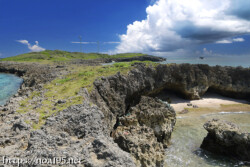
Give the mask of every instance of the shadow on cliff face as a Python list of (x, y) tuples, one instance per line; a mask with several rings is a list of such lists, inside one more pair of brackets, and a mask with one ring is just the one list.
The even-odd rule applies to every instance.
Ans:
[(178, 97), (179, 98), (187, 100), (191, 100), (184, 95), (186, 94), (183, 94), (180, 90), (176, 89), (172, 89), (170, 86), (170, 88), (166, 88), (161, 91), (160, 92), (156, 94), (152, 94), (151, 96), (154, 97), (156, 97), (162, 100), (162, 101), (166, 101), (170, 103), (171, 103), (171, 96), (173, 96), (173, 95)]
[[(193, 102), (192, 101), (191, 99), (187, 99), (182, 93), (174, 90), (169, 89), (165, 89), (160, 92), (156, 94), (152, 95), (151, 96), (151, 97), (155, 97), (165, 102), (167, 102), (171, 104), (187, 103), (186, 104)], [(208, 88), (208, 89), (201, 97), (201, 99), (208, 98), (219, 98), (225, 100), (230, 100), (233, 102), (247, 103), (246, 99), (237, 98), (237, 97), (236, 95), (235, 97), (233, 93), (232, 96), (231, 96), (227, 94), (226, 95), (222, 93), (220, 93), (219, 89), (218, 91), (213, 89), (214, 88)]]
[(207, 92), (214, 93), (216, 93), (223, 96), (228, 97), (234, 98), (237, 99), (245, 99), (249, 101), (250, 101), (250, 97), (248, 93), (246, 92), (240, 92), (240, 93), (236, 91), (232, 90), (228, 90), (226, 91), (222, 90), (218, 87), (214, 86), (212, 86), (208, 88)]

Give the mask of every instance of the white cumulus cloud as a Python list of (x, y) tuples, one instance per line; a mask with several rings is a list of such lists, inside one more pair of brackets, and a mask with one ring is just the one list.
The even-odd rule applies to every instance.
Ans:
[(235, 38), (231, 39), (227, 39), (216, 41), (216, 43), (221, 44), (229, 44), (235, 42), (244, 42), (245, 41), (244, 38)]
[[(176, 52), (179, 50), (188, 49), (207, 43), (222, 43), (243, 42), (244, 38), (234, 38), (234, 37), (250, 33), (250, 20), (247, 16), (250, 10), (249, 1), (239, 1), (241, 4), (236, 7), (234, 0), (187, 0), (157, 0), (154, 5), (149, 6), (146, 10), (147, 14), (147, 19), (140, 21), (136, 21), (132, 24), (128, 25), (126, 34), (120, 35), (121, 44), (116, 48), (116, 52)], [(240, 10), (243, 5), (246, 9), (247, 4), (249, 10), (244, 10), (244, 13)]]
[(79, 44), (97, 44), (97, 42), (72, 42), (70, 43)]
[(245, 41), (244, 38), (235, 38), (234, 37), (233, 42), (244, 42)]
[(33, 52), (38, 52), (43, 51), (46, 49), (44, 48), (43, 48), (39, 46), (39, 42), (37, 41), (36, 40), (34, 45), (32, 45), (28, 42), (30, 41), (24, 40), (17, 40), (17, 42), (21, 43), (28, 46), (28, 49)]
[(96, 44), (100, 43), (105, 44), (118, 44), (121, 42), (114, 41), (111, 41), (107, 42), (72, 42), (70, 43), (77, 44)]

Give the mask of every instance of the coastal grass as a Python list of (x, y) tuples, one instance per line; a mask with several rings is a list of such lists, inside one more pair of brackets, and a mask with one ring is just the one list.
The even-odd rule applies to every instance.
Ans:
[(11, 57), (1, 59), (1, 61), (5, 61), (24, 62), (36, 62), (45, 64), (57, 62), (68, 62), (73, 60), (77, 60), (81, 59), (82, 60), (101, 59), (110, 59), (125, 58), (129, 58), (141, 56), (145, 55), (146, 54), (136, 53), (128, 53), (112, 55), (96, 53), (88, 53), (74, 52), (70, 52), (58, 50), (44, 50), (46, 51), (38, 52), (32, 52), (19, 55)]
[[(24, 114), (28, 112), (36, 112), (39, 116), (39, 120), (35, 122), (34, 121), (26, 120), (32, 124), (33, 129), (39, 129), (45, 122), (48, 117), (69, 107), (70, 106), (78, 104), (82, 104), (84, 99), (81, 93), (81, 89), (86, 88), (89, 92), (93, 91), (93, 83), (96, 79), (100, 79), (102, 77), (113, 75), (119, 72), (124, 75), (133, 68), (133, 65), (139, 61), (132, 62), (126, 62), (116, 63), (112, 65), (104, 66), (70, 66), (70, 72), (67, 74), (59, 77), (49, 83), (44, 85), (42, 92), (33, 91), (29, 97), (20, 102), (20, 106), (17, 112)], [(156, 63), (146, 61), (145, 64), (155, 66)], [(42, 101), (37, 101), (38, 97), (42, 97)], [(59, 104), (58, 102), (60, 100), (65, 102)]]

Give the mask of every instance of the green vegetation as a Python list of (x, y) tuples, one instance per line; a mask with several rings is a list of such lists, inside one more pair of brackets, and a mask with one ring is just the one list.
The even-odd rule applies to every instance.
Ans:
[[(125, 74), (133, 68), (133, 64), (139, 61), (132, 62), (126, 62), (116, 63), (112, 65), (104, 66), (69, 66), (71, 70), (69, 74), (60, 77), (45, 85), (44, 86), (44, 90), (40, 92), (34, 92), (27, 98), (20, 102), (20, 108), (16, 111), (20, 113), (35, 112), (39, 114), (39, 122), (33, 122), (27, 119), (26, 121), (31, 123), (34, 129), (38, 129), (44, 124), (46, 119), (53, 114), (61, 111), (67, 108), (72, 105), (81, 104), (84, 99), (80, 92), (81, 88), (86, 88), (90, 93), (93, 89), (93, 82), (97, 79), (103, 76), (108, 76), (116, 74), (118, 72)], [(146, 64), (149, 65), (155, 65), (156, 63), (151, 62), (147, 61)], [(36, 100), (39, 95), (43, 99), (42, 101)], [(59, 100), (64, 101), (63, 103), (58, 103)]]
[(115, 58), (113, 59), (120, 58), (129, 58), (131, 57), (142, 56), (146, 54), (136, 53), (128, 53), (112, 55), (95, 53), (86, 53), (74, 52), (70, 52), (57, 50), (51, 51), (53, 50), (44, 50), (46, 51), (39, 52), (35, 52), (27, 53), (19, 55), (12, 57), (4, 58), (0, 60), (3, 61), (9, 61), (28, 62), (38, 62), (42, 63), (57, 62), (65, 62), (70, 61), (76, 59), (88, 60), (92, 59), (111, 58)]

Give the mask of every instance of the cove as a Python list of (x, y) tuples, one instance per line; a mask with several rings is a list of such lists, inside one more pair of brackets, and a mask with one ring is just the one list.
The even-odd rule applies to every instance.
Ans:
[(20, 78), (12, 74), (10, 74), (0, 73), (0, 105), (4, 105), (10, 97), (17, 93), (18, 90), (23, 81), (22, 78)]

